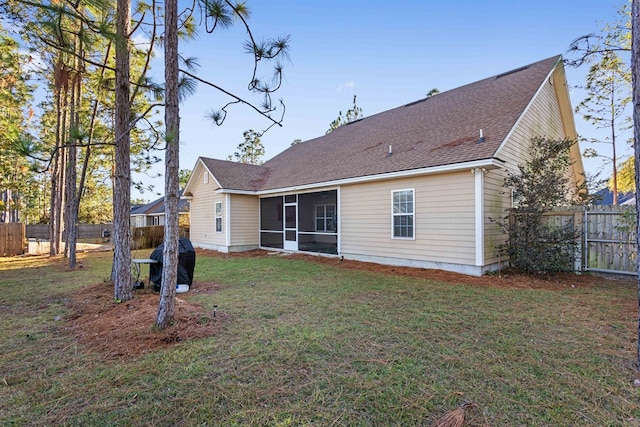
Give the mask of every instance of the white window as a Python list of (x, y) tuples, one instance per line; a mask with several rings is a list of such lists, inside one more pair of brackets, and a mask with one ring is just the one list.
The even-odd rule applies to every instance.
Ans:
[(209, 175), (207, 171), (205, 171), (203, 175), (204, 184), (207, 184), (209, 181)]
[(316, 216), (315, 214), (316, 231), (332, 232), (336, 232), (336, 206), (332, 204), (330, 205), (316, 205)]
[(216, 202), (215, 205), (215, 228), (216, 232), (222, 232), (222, 202)]
[(406, 189), (404, 190), (397, 190), (392, 192), (392, 238), (397, 238), (414, 239), (414, 189)]

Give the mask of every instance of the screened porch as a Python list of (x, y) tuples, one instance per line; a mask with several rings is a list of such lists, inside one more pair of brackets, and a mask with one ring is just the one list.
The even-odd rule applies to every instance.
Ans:
[(282, 196), (266, 197), (260, 199), (260, 246), (266, 248), (272, 248), (288, 250), (332, 254), (338, 254), (337, 211), (337, 189), (327, 191), (296, 194), (290, 194)]

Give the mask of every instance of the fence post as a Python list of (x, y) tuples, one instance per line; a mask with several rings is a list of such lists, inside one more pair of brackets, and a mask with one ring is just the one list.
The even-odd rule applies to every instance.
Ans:
[(583, 272), (583, 264), (582, 260), (584, 259), (583, 255), (585, 250), (584, 243), (584, 226), (586, 222), (584, 221), (585, 217), (586, 209), (581, 206), (574, 210), (574, 216), (573, 220), (574, 224), (574, 230), (578, 230), (577, 237), (578, 243), (577, 247), (578, 249), (578, 253), (574, 261), (574, 271), (581, 273)]

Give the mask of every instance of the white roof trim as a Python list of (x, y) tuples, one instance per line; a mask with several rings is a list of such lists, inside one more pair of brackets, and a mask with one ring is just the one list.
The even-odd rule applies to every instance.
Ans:
[(215, 190), (214, 191), (215, 194), (225, 194), (229, 193), (229, 194), (250, 195), (255, 195), (259, 193), (255, 191), (245, 190), (241, 190), (227, 189), (219, 188)]
[(401, 178), (449, 172), (479, 168), (494, 169), (504, 167), (504, 162), (496, 158), (489, 159), (432, 167), (393, 172), (365, 176), (335, 180), (309, 184), (265, 190), (255, 191), (226, 189), (220, 188), (214, 192), (220, 194), (229, 193), (233, 194), (256, 195), (264, 195), (285, 192), (290, 192), (335, 186)]

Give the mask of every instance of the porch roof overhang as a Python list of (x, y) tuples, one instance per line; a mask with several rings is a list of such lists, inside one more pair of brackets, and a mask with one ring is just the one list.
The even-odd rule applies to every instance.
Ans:
[(407, 170), (378, 174), (327, 181), (287, 187), (259, 190), (255, 191), (219, 188), (214, 191), (217, 194), (229, 194), (252, 195), (264, 196), (279, 193), (294, 192), (318, 189), (321, 188), (370, 182), (436, 174), (440, 173), (455, 172), (482, 168), (489, 170), (504, 168), (506, 163), (502, 160), (497, 158), (490, 158), (475, 161)]

